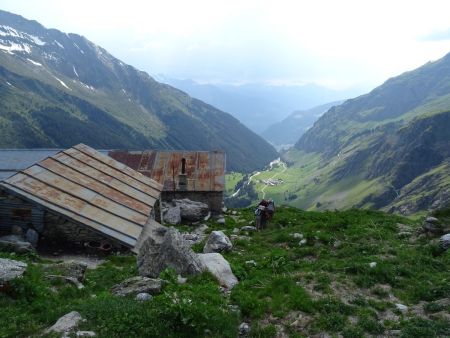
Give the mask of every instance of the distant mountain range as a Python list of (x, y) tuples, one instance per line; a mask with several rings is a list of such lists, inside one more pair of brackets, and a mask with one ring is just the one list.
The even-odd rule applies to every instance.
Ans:
[(277, 148), (287, 148), (294, 145), (307, 130), (312, 127), (316, 120), (321, 116), (329, 109), (333, 106), (341, 104), (344, 101), (336, 101), (325, 104), (306, 110), (301, 110), (295, 111), (281, 121), (271, 125), (260, 134), (268, 141)]
[(279, 155), (273, 147), (230, 115), (221, 111), (170, 86), (156, 81), (146, 73), (122, 62), (85, 38), (76, 34), (66, 34), (54, 29), (47, 29), (38, 23), (4, 11), (0, 11), (0, 148), (68, 147), (81, 142), (96, 148), (119, 148), (136, 149), (155, 148), (189, 150), (201, 150), (222, 149), (227, 152), (227, 170), (251, 171), (263, 166)]
[(316, 122), (300, 139), (291, 153), (286, 155), (287, 160), (291, 159), (293, 167), (306, 156), (320, 158), (310, 180), (298, 189), (297, 203), (306, 207), (331, 209), (345, 207), (364, 207), (381, 208), (406, 214), (450, 204), (450, 53), (438, 61), (430, 62), (419, 68), (390, 79), (369, 93), (346, 101), (341, 105), (333, 107)]
[(262, 133), (270, 126), (281, 121), (294, 111), (300, 110), (306, 110), (325, 103), (357, 96), (363, 93), (363, 89), (357, 88), (342, 90), (334, 90), (313, 84), (297, 85), (274, 85), (253, 83), (240, 85), (222, 84), (202, 84), (190, 79), (181, 80), (162, 75), (156, 75), (158, 81), (169, 84), (186, 92), (193, 97), (197, 98), (231, 114), (252, 130), (258, 133)]

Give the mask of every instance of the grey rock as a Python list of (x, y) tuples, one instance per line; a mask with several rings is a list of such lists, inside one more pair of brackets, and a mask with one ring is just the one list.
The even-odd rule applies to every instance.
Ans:
[(219, 217), (216, 221), (217, 224), (226, 224), (226, 221), (224, 217)]
[(408, 311), (408, 307), (402, 304), (398, 303), (395, 304), (397, 310), (398, 310), (403, 313), (406, 313)]
[(250, 260), (245, 262), (247, 266), (248, 265), (257, 266), (257, 264), (254, 260)]
[(0, 237), (0, 250), (2, 251), (19, 253), (20, 254), (30, 253), (34, 251), (34, 248), (30, 242), (25, 241), (22, 237), (15, 235), (10, 235), (6, 236)]
[(152, 238), (148, 238), (143, 244), (138, 254), (137, 263), (140, 276), (157, 277), (165, 268), (173, 268), (178, 274), (185, 275), (189, 275), (201, 273), (204, 268), (197, 256), (192, 250), (187, 242), (180, 233), (179, 231), (171, 227), (166, 232), (160, 244)]
[(179, 275), (177, 277), (177, 283), (180, 284), (185, 284), (187, 282), (187, 278), (183, 277)]
[(208, 215), (209, 211), (209, 206), (205, 203), (194, 201), (187, 199), (181, 199), (171, 201), (176, 204), (177, 207), (180, 207), (181, 213), (181, 218), (187, 221), (194, 222), (203, 220)]
[(428, 216), (425, 221), (429, 223), (436, 223), (440, 221), (436, 218), (431, 216)]
[(250, 332), (250, 327), (248, 323), (244, 322), (242, 322), (239, 326), (239, 335), (248, 335)]
[(27, 268), (27, 264), (23, 262), (9, 259), (0, 258), (0, 284), (3, 284), (23, 275)]
[(87, 264), (85, 263), (73, 261), (69, 261), (61, 263), (53, 264), (48, 264), (43, 266), (44, 270), (44, 275), (55, 275), (60, 276), (69, 277), (76, 280), (80, 282), (84, 282), (85, 278), (85, 273), (87, 268)]
[(232, 234), (238, 234), (240, 231), (240, 229), (236, 228), (234, 228), (232, 232), (234, 233)]
[(204, 221), (208, 221), (211, 217), (211, 212), (207, 212), (209, 213), (204, 217)]
[(229, 251), (231, 250), (233, 246), (230, 240), (223, 232), (224, 231), (212, 231), (207, 240), (203, 249), (204, 254), (205, 253), (218, 252)]
[(138, 301), (148, 301), (152, 299), (153, 297), (149, 293), (143, 292), (142, 293), (138, 293), (135, 298)]
[(146, 293), (154, 295), (161, 293), (163, 285), (163, 281), (160, 279), (154, 279), (140, 276), (136, 276), (128, 279), (112, 287), (111, 292), (118, 296), (122, 296), (135, 295), (142, 293)]
[(83, 320), (81, 316), (78, 312), (74, 311), (73, 311), (58, 319), (56, 323), (45, 331), (46, 334), (54, 332), (55, 333), (62, 333), (72, 331), (79, 323), (79, 322)]
[(440, 246), (443, 250), (447, 250), (450, 246), (450, 233), (449, 233), (440, 237), (439, 244), (440, 242)]
[(244, 231), (255, 231), (258, 229), (254, 226), (244, 226), (239, 230)]
[(36, 248), (38, 243), (39, 237), (39, 235), (37, 231), (33, 229), (29, 228), (26, 232), (26, 233), (25, 237), (27, 242), (28, 242), (35, 248)]
[(173, 224), (173, 225), (181, 223), (181, 211), (180, 206), (172, 206), (165, 209), (163, 211), (163, 218), (164, 222), (169, 224)]
[(222, 286), (228, 289), (232, 289), (239, 282), (233, 273), (229, 264), (221, 254), (217, 253), (208, 253), (204, 254), (197, 254), (204, 267), (213, 275), (214, 275), (220, 284)]
[(234, 210), (230, 213), (232, 213), (232, 215), (237, 215), (237, 211)]
[(226, 213), (228, 209), (226, 209), (228, 208), (224, 206), (223, 208), (222, 206), (222, 212), (225, 213)]
[(77, 331), (76, 333), (76, 337), (95, 337), (96, 335), (96, 333), (92, 331)]
[(298, 239), (302, 239), (303, 238), (303, 234), (299, 233), (295, 233), (291, 236), (293, 236), (293, 238)]

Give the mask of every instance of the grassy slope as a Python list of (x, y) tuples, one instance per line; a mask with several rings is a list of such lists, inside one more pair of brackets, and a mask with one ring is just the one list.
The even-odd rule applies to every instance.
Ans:
[[(341, 212), (307, 212), (289, 207), (279, 207), (271, 225), (263, 232), (246, 234), (250, 239), (236, 239), (232, 252), (225, 254), (240, 282), (228, 297), (221, 294), (217, 285), (207, 274), (189, 279), (187, 284), (179, 285), (174, 282), (174, 275), (169, 272), (162, 274), (169, 282), (162, 293), (149, 302), (139, 303), (130, 298), (118, 298), (111, 295), (109, 287), (136, 273), (134, 257), (111, 257), (107, 263), (87, 273), (86, 288), (81, 290), (43, 279), (39, 259), (35, 257), (18, 257), (5, 254), (1, 256), (34, 262), (23, 279), (15, 281), (6, 294), (0, 292), (0, 337), (25, 337), (39, 332), (53, 323), (60, 316), (72, 310), (78, 310), (87, 321), (80, 328), (95, 331), (99, 337), (152, 336), (185, 337), (236, 337), (238, 324), (243, 320), (251, 323), (253, 337), (273, 337), (281, 330), (293, 337), (305, 337), (326, 332), (347, 337), (359, 337), (375, 335), (388, 335), (388, 330), (400, 330), (401, 337), (442, 337), (450, 335), (449, 307), (437, 301), (450, 295), (450, 275), (448, 268), (450, 261), (450, 251), (443, 255), (433, 257), (434, 247), (428, 240), (399, 237), (397, 223), (403, 223), (413, 231), (416, 226), (406, 219), (377, 212), (352, 210)], [(238, 215), (226, 215), (226, 226), (209, 221), (210, 230), (222, 229), (230, 236), (234, 228), (246, 225), (252, 220), (252, 209), (238, 209)], [(402, 314), (395, 309), (395, 302), (409, 306), (409, 312)], [(307, 241), (299, 246), (300, 238), (294, 238), (293, 233), (301, 233)], [(238, 306), (239, 311), (235, 313), (229, 305)], [(373, 269), (368, 264), (372, 262), (378, 263)]]

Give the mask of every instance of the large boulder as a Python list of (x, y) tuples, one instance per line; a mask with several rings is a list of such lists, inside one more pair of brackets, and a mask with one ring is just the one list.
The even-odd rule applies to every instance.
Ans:
[(0, 258), (0, 285), (8, 282), (13, 279), (14, 279), (23, 275), (27, 268), (27, 264), (23, 262), (9, 259)]
[(203, 265), (197, 256), (192, 250), (187, 242), (183, 237), (179, 231), (172, 227), (166, 231), (161, 243), (150, 237), (144, 242), (138, 254), (137, 261), (138, 268), (140, 276), (154, 277), (158, 277), (161, 272), (167, 268), (173, 268), (179, 275), (189, 275), (201, 273), (203, 269)]
[(67, 333), (71, 331), (77, 327), (79, 323), (83, 320), (80, 314), (76, 311), (71, 311), (73, 312), (68, 313), (57, 320), (57, 321), (54, 325), (49, 328), (44, 332), (45, 334), (54, 333)]
[(199, 259), (205, 267), (218, 281), (220, 285), (228, 289), (232, 289), (236, 285), (238, 284), (238, 280), (233, 273), (229, 264), (227, 260), (219, 253), (206, 253), (204, 254), (198, 254)]
[(229, 238), (221, 231), (212, 231), (207, 240), (203, 249), (204, 254), (205, 253), (210, 253), (215, 252), (219, 253), (225, 251), (229, 251), (231, 250), (233, 246)]
[(192, 222), (201, 221), (208, 215), (209, 211), (209, 206), (205, 203), (194, 201), (187, 199), (176, 199), (172, 201), (176, 206), (180, 207), (181, 213), (181, 217), (183, 220)]
[(120, 296), (137, 295), (141, 293), (145, 293), (153, 295), (160, 294), (163, 286), (163, 281), (160, 279), (154, 279), (140, 276), (136, 276), (128, 279), (112, 287), (111, 291), (116, 295)]
[(9, 236), (4, 236), (0, 237), (0, 251), (13, 252), (17, 253), (22, 254), (30, 253), (34, 251), (34, 249), (33, 245), (29, 242), (24, 240), (21, 236), (15, 235), (7, 235)]
[(163, 218), (164, 222), (170, 224), (175, 225), (181, 223), (181, 210), (180, 206), (175, 205), (177, 206), (166, 206), (163, 210)]

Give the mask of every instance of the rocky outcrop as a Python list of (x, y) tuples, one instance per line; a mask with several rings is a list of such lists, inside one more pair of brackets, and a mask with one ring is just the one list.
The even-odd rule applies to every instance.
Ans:
[(440, 237), (439, 246), (440, 244), (441, 249), (445, 251), (449, 248), (450, 248), (450, 233), (449, 233)]
[(227, 260), (219, 253), (207, 253), (205, 254), (198, 254), (199, 259), (205, 267), (218, 281), (220, 285), (228, 289), (233, 288), (238, 282), (237, 278), (235, 277)]
[(112, 287), (111, 291), (116, 295), (121, 296), (136, 295), (144, 293), (154, 295), (161, 293), (163, 285), (163, 281), (160, 279), (154, 279), (140, 276), (136, 276), (128, 279)]
[(176, 228), (169, 228), (164, 235), (160, 243), (151, 237), (146, 240), (139, 251), (137, 261), (140, 276), (154, 277), (158, 277), (161, 272), (167, 268), (173, 268), (179, 275), (190, 275), (200, 273), (203, 269), (203, 265), (197, 256), (192, 250), (187, 242)]
[(167, 203), (163, 203), (163, 209), (162, 207), (164, 221), (170, 224), (179, 224), (182, 220), (188, 222), (195, 222), (203, 220), (207, 217), (210, 212), (209, 207), (207, 204), (200, 202), (194, 201), (187, 199), (175, 199)]
[(0, 258), (0, 285), (4, 284), (14, 279), (23, 275), (27, 268), (27, 264), (23, 262), (9, 259)]
[(229, 238), (221, 231), (212, 231), (208, 238), (203, 250), (204, 253), (209, 253), (216, 252), (218, 253), (231, 250), (233, 246)]
[(20, 254), (24, 254), (29, 253), (34, 251), (34, 249), (33, 245), (29, 242), (24, 240), (21, 236), (15, 235), (10, 235), (6, 236), (0, 237), (0, 250), (2, 251), (19, 253)]

